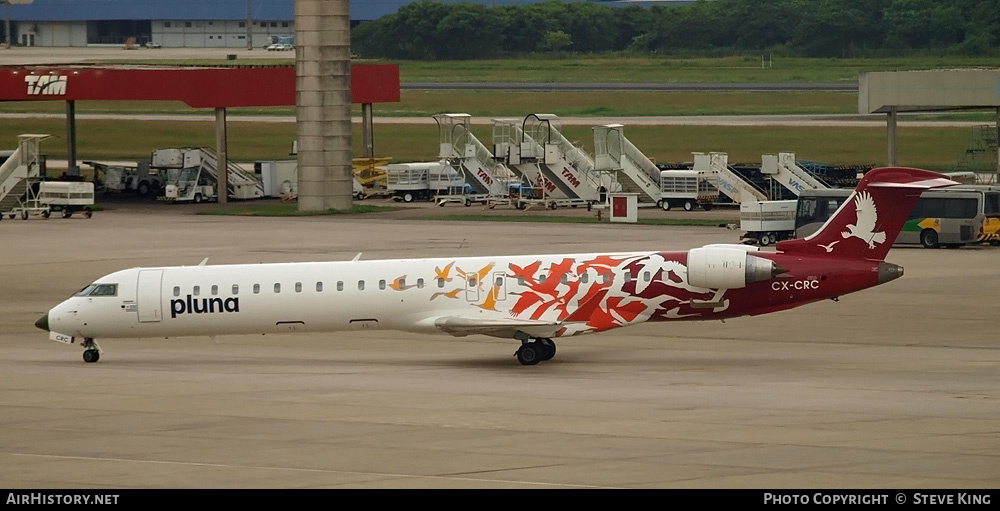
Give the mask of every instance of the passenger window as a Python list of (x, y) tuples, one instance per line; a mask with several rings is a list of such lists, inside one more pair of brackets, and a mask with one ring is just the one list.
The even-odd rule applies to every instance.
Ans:
[(589, 278), (588, 277), (589, 273), (585, 273), (581, 275), (581, 280), (580, 278), (581, 283), (585, 284), (588, 283)]
[(471, 287), (475, 287), (477, 284), (477, 279), (474, 277), (472, 277), (468, 279), (468, 286)]
[(343, 281), (338, 281), (336, 287), (338, 292), (339, 291), (343, 291), (344, 289), (344, 285)]
[(193, 289), (193, 296), (199, 296), (200, 292), (200, 286), (194, 286)]
[(365, 288), (365, 283), (363, 280), (359, 280), (358, 283), (358, 289), (359, 291), (363, 291)]
[(564, 284), (568, 284), (569, 279), (568, 275), (564, 274), (561, 278), (561, 283)]
[(280, 283), (275, 283), (274, 286), (274, 293), (280, 293), (280, 287), (281, 289)]
[(260, 285), (258, 284), (254, 284), (253, 287), (253, 293), (255, 294), (259, 294), (260, 292)]
[(211, 294), (214, 296), (218, 295), (218, 286), (216, 285), (212, 285), (211, 290)]
[(501, 286), (503, 283), (503, 277), (501, 276), (497, 276), (495, 280), (495, 285), (497, 286)]
[(525, 285), (525, 278), (520, 276), (519, 276), (517, 280), (518, 281), (518, 285), (523, 286)]
[(178, 297), (180, 296), (180, 288), (179, 286), (175, 286), (173, 289), (173, 296)]
[(323, 290), (323, 283), (321, 282), (316, 282), (316, 291), (318, 292), (322, 292)]
[(296, 282), (295, 285), (295, 292), (297, 292), (297, 293), (302, 291), (302, 286), (301, 282)]
[(630, 283), (632, 280), (632, 275), (630, 271), (629, 271), (624, 274), (624, 282), (626, 283)]
[(445, 280), (442, 278), (438, 278), (437, 280), (438, 286), (439, 288), (443, 288), (445, 284)]
[(539, 283), (543, 283), (547, 280), (546, 275), (541, 275), (538, 280)]
[(386, 287), (386, 281), (384, 280), (380, 280), (379, 283), (379, 288), (380, 290), (384, 290)]
[(422, 289), (424, 286), (424, 280), (423, 278), (419, 278), (417, 281), (417, 287), (418, 289)]
[(643, 273), (643, 277), (644, 281), (649, 282), (651, 277), (650, 272), (647, 271)]
[(232, 293), (233, 295), (237, 295), (239, 292), (239, 286), (235, 284), (232, 287)]

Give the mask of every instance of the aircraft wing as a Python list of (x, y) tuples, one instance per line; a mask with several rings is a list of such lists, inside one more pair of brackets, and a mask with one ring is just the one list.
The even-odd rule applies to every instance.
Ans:
[(442, 331), (457, 337), (478, 334), (504, 338), (513, 338), (518, 330), (534, 337), (549, 337), (554, 336), (556, 332), (562, 328), (562, 322), (556, 321), (532, 320), (512, 318), (506, 319), (485, 319), (454, 316), (436, 318), (434, 325)]

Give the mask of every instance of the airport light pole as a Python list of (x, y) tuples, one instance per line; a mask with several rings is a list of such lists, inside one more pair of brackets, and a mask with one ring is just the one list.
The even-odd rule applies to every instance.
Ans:
[(246, 28), (247, 50), (253, 50), (252, 31), (253, 17), (252, 4), (252, 0), (247, 0), (247, 17), (245, 22)]

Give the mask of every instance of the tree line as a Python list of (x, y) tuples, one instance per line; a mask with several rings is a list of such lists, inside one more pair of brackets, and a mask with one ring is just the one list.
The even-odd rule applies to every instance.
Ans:
[(896, 56), (924, 52), (970, 55), (995, 55), (1000, 44), (1000, 11), (995, 0), (699, 0), (691, 4), (613, 7), (599, 2), (550, 0), (533, 4), (492, 6), (474, 2), (445, 3), (433, 0), (422, 0), (403, 5), (397, 12), (352, 28), (352, 50), (363, 57), (423, 60), (480, 59), (536, 53), (585, 53), (630, 52), (640, 54), (698, 55), (711, 56), (758, 52), (807, 57), (841, 57)]

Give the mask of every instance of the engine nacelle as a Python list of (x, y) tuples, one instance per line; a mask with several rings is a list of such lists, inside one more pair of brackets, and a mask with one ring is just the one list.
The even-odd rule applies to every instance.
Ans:
[(687, 280), (689, 285), (703, 288), (718, 289), (738, 289), (755, 282), (769, 280), (786, 270), (777, 265), (773, 261), (752, 255), (744, 248), (717, 246), (707, 246), (688, 251), (687, 260)]

